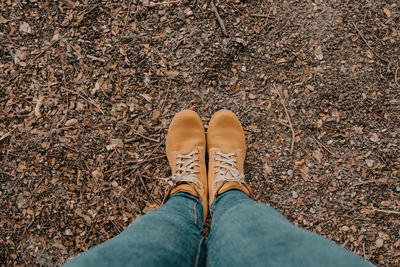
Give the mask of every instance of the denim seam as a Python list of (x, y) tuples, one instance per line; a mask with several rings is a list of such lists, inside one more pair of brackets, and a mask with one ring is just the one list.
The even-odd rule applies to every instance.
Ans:
[(198, 266), (199, 258), (200, 256), (202, 243), (204, 239), (203, 234), (201, 227), (199, 227), (199, 223), (198, 221), (199, 217), (197, 213), (197, 206), (198, 202), (194, 200), (192, 208), (193, 214), (193, 218), (194, 222), (200, 233), (198, 235), (197, 239), (196, 246), (193, 259), (192, 264), (193, 267), (197, 267)]
[(201, 252), (202, 244), (204, 240), (203, 234), (201, 231), (197, 239), (195, 253), (193, 259), (192, 265), (193, 267), (197, 267), (199, 264), (200, 256)]

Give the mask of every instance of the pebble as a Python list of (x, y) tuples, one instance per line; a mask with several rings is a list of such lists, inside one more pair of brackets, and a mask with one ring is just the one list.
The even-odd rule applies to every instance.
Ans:
[(368, 159), (365, 160), (365, 161), (367, 165), (369, 168), (373, 167), (374, 163), (374, 160)]
[(375, 244), (377, 248), (378, 248), (382, 247), (384, 242), (383, 239), (380, 238), (376, 240)]
[(298, 193), (294, 191), (292, 191), (292, 197), (295, 199), (299, 198), (298, 197)]

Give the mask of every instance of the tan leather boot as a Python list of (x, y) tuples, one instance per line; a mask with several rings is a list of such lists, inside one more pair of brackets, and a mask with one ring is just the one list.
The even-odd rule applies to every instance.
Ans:
[(166, 152), (173, 176), (167, 179), (169, 186), (164, 198), (164, 202), (170, 197), (179, 192), (184, 192), (199, 198), (204, 210), (203, 222), (206, 219), (208, 207), (207, 202), (207, 177), (205, 159), (206, 143), (205, 134), (201, 119), (195, 112), (189, 110), (185, 110), (175, 115), (169, 127), (166, 143)]
[(246, 144), (244, 131), (238, 119), (235, 114), (227, 110), (221, 110), (213, 115), (209, 123), (207, 134), (207, 147), (209, 159), (208, 179), (209, 201), (209, 205), (211, 205), (218, 195), (233, 189), (239, 190), (252, 197), (252, 192), (250, 187), (245, 183), (243, 169), (246, 151)]

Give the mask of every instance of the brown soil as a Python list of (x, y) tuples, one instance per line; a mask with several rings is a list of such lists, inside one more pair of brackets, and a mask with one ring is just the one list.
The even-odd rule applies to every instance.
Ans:
[(56, 1), (0, 0), (0, 265), (60, 265), (69, 258), (118, 234), (139, 216), (160, 206), (163, 190), (156, 178), (170, 175), (164, 152), (164, 143), (168, 124), (175, 113), (186, 108), (197, 110), (206, 124), (215, 111), (224, 108), (234, 111), (244, 124), (248, 141), (246, 176), (255, 193), (256, 199), (277, 209), (295, 224), (331, 239), (378, 265), (393, 266), (400, 263), (400, 152), (400, 57), (400, 1), (294, 1), (219, 0), (214, 3), (226, 27), (226, 37), (209, 2), (180, 0), (161, 2), (145, 0), (62, 0)]

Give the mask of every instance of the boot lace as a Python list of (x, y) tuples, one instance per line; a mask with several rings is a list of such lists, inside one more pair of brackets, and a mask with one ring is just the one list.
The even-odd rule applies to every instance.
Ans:
[(227, 153), (227, 154), (220, 152), (214, 152), (214, 155), (221, 156), (215, 158), (216, 163), (215, 166), (220, 168), (216, 171), (216, 177), (215, 182), (216, 184), (220, 182), (237, 182), (241, 184), (244, 182), (244, 174), (239, 172), (238, 170), (236, 158), (235, 160), (233, 157), (238, 155), (235, 153)]
[(176, 174), (170, 177), (166, 178), (161, 178), (171, 186), (175, 186), (179, 183), (184, 182), (188, 182), (193, 183), (198, 186), (199, 185), (198, 178), (197, 174), (201, 171), (195, 169), (194, 167), (199, 166), (199, 157), (194, 155), (200, 154), (200, 150), (195, 150), (187, 154), (180, 154), (176, 155), (177, 163), (176, 161), (176, 166), (180, 166), (176, 170)]

